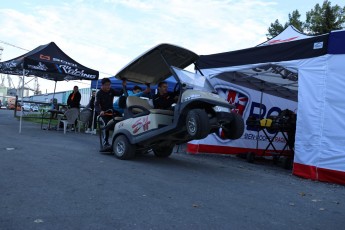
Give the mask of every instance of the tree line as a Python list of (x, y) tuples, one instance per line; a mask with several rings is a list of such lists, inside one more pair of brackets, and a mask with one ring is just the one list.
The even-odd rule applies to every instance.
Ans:
[(336, 5), (332, 6), (331, 1), (325, 0), (322, 5), (318, 4), (315, 5), (314, 8), (307, 12), (305, 21), (302, 21), (300, 12), (297, 9), (288, 15), (288, 21), (284, 25), (280, 23), (277, 18), (275, 22), (271, 23), (269, 29), (268, 27), (267, 39), (271, 39), (279, 34), (286, 28), (290, 25), (292, 25), (301, 32), (308, 35), (316, 35), (328, 33), (333, 30), (337, 30), (345, 28), (345, 6), (341, 7), (342, 6)]

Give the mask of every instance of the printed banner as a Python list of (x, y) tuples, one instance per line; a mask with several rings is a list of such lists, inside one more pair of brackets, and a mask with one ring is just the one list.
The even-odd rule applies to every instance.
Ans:
[[(259, 117), (262, 119), (272, 116), (278, 116), (282, 110), (288, 109), (297, 113), (297, 102), (284, 99), (257, 91), (222, 81), (222, 83), (214, 86), (220, 96), (224, 97), (228, 102), (236, 107), (235, 111), (243, 117), (245, 123), (249, 116)], [(270, 144), (266, 136), (262, 130), (259, 132), (257, 128), (249, 127), (246, 124), (244, 133), (240, 139), (234, 140), (224, 139), (221, 130), (217, 133), (212, 134), (202, 140), (188, 142), (188, 149), (192, 152), (212, 152), (219, 153), (236, 154), (242, 152), (246, 152), (258, 149), (262, 151)], [(282, 134), (279, 132), (272, 142), (277, 150), (282, 150), (286, 143), (286, 141)], [(275, 131), (265, 129), (270, 139), (275, 135)], [(273, 150), (272, 146), (269, 146), (268, 150)]]

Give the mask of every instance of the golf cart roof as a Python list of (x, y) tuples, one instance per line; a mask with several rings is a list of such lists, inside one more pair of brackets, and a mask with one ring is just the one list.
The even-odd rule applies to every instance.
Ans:
[(149, 50), (131, 62), (116, 74), (115, 77), (118, 79), (126, 79), (130, 81), (143, 84), (148, 83), (152, 84), (156, 84), (172, 75), (172, 73), (169, 66), (174, 66), (183, 69), (193, 63), (197, 60), (199, 56), (193, 52), (184, 48), (177, 46), (169, 44), (161, 44)]

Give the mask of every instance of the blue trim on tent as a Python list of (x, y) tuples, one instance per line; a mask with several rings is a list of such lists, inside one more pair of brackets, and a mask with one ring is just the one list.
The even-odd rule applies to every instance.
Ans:
[(328, 53), (331, 54), (345, 54), (345, 30), (341, 30), (343, 31), (337, 31), (331, 32), (329, 36)]
[[(111, 88), (115, 89), (116, 90), (121, 90), (122, 88), (122, 81), (117, 79), (114, 77), (110, 77), (111, 84)], [(174, 78), (175, 77), (170, 77), (166, 79), (166, 81), (168, 84), (168, 91), (173, 91), (174, 87), (175, 87), (176, 81)], [(143, 90), (146, 89), (146, 86), (130, 82), (127, 82), (127, 89), (130, 90), (136, 85), (137, 85), (143, 88)], [(91, 87), (92, 89), (96, 89), (96, 86), (97, 80), (92, 80), (91, 83)], [(100, 89), (101, 85), (101, 79), (98, 80), (98, 85), (97, 89)], [(157, 88), (157, 85), (151, 85), (152, 90)]]

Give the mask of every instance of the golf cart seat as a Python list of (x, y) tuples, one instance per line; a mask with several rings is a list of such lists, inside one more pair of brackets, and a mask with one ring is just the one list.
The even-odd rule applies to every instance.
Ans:
[(150, 105), (148, 100), (140, 98), (141, 97), (132, 96), (128, 96), (126, 102), (128, 110), (129, 110), (134, 114), (146, 113), (149, 114), (149, 113), (154, 114), (158, 114), (171, 115), (171, 116), (175, 113), (171, 110), (154, 109), (151, 105)]
[[(100, 123), (100, 119), (101, 115), (97, 116), (97, 120), (100, 124), (100, 131), (101, 130), (107, 130), (113, 128), (116, 123), (123, 120), (125, 118), (117, 116), (116, 117), (112, 117), (106, 124), (101, 122), (102, 123)], [(109, 116), (107, 113), (106, 116)]]
[(112, 126), (116, 123), (123, 120), (123, 117), (114, 117), (109, 121), (108, 122), (104, 128), (103, 126), (104, 129)]

